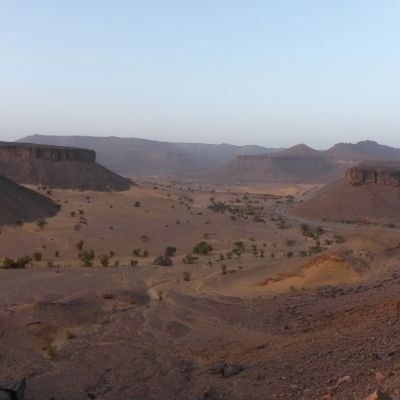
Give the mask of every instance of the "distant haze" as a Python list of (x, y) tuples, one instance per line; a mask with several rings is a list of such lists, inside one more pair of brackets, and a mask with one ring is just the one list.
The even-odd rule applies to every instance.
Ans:
[(184, 142), (255, 144), (270, 147), (286, 147), (302, 142), (317, 148), (326, 148), (338, 142), (354, 142), (369, 139), (400, 148), (400, 80), (399, 76), (400, 64), (400, 2), (393, 0), (361, 0), (325, 2), (316, 0), (282, 1), (255, 0), (251, 1), (226, 0), (193, 2), (181, 0), (123, 1), (88, 0), (18, 2), (14, 0), (6, 0), (1, 2), (0, 25), (0, 95), (0, 140), (14, 140), (31, 134), (117, 136)]

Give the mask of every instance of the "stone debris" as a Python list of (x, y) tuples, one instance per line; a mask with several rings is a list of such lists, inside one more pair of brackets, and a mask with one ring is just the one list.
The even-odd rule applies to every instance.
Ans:
[(233, 364), (221, 363), (215, 366), (216, 367), (211, 368), (210, 372), (215, 375), (219, 375), (225, 378), (229, 378), (230, 377), (238, 374), (243, 371), (243, 366), (238, 364)]

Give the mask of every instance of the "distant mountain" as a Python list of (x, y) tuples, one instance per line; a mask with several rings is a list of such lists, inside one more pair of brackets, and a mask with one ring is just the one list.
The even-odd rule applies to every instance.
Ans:
[(75, 136), (56, 136), (32, 135), (19, 140), (23, 142), (41, 144), (78, 147), (95, 150), (97, 157), (97, 161), (101, 164), (115, 172), (127, 175), (201, 175), (229, 161), (233, 160), (236, 156), (248, 154), (252, 155), (270, 153), (277, 150), (256, 146), (237, 146), (226, 144), (176, 143), (165, 142), (134, 138)]
[(349, 143), (338, 143), (324, 153), (329, 157), (359, 161), (366, 161), (370, 160), (375, 161), (391, 161), (400, 159), (400, 150), (389, 146), (379, 144), (374, 141), (362, 141), (355, 144)]
[(302, 144), (272, 154), (239, 156), (234, 160), (223, 165), (210, 173), (208, 177), (227, 178), (238, 180), (269, 181), (304, 182), (317, 182), (321, 183), (333, 181), (340, 178), (349, 167), (364, 161), (400, 161), (400, 150), (371, 141), (363, 141), (355, 144), (347, 143), (340, 143), (327, 150), (316, 150)]
[(115, 173), (96, 163), (96, 155), (94, 151), (90, 150), (66, 147), (20, 143), (0, 142), (0, 173), (18, 183), (40, 185), (52, 188), (103, 191), (118, 191), (129, 190), (132, 181)]
[(7, 224), (15, 224), (49, 217), (55, 215), (61, 207), (51, 200), (51, 199), (22, 186), (21, 186), (5, 177), (0, 175), (0, 207), (1, 211), (0, 216), (0, 225)]

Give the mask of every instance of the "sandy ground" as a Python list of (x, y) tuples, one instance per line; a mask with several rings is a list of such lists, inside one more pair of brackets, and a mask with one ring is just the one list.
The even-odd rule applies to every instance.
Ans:
[[(42, 260), (35, 260), (24, 270), (0, 270), (0, 379), (27, 376), (27, 400), (62, 399), (246, 399), (363, 399), (380, 384), (398, 400), (400, 357), (399, 320), (400, 316), (398, 259), (400, 254), (398, 232), (376, 227), (372, 230), (336, 225), (301, 227), (302, 221), (288, 216), (294, 203), (310, 195), (314, 188), (309, 185), (216, 186), (185, 182), (142, 182), (126, 193), (52, 191), (52, 197), (62, 205), (62, 211), (41, 228), (35, 223), (19, 227), (1, 227), (0, 258), (41, 254)], [(215, 249), (188, 264), (181, 261), (203, 239)], [(165, 246), (177, 247), (172, 266), (155, 266), (153, 260), (164, 253)], [(95, 256), (91, 267), (82, 266), (77, 244), (82, 241), (82, 250), (93, 250)], [(207, 207), (221, 202), (230, 207), (223, 212), (214, 212)], [(101, 266), (101, 256), (111, 253), (109, 267)]]

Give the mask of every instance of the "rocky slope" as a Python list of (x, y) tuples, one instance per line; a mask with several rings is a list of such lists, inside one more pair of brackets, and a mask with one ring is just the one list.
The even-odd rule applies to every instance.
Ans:
[(78, 136), (55, 136), (33, 135), (24, 138), (19, 141), (41, 144), (79, 147), (95, 150), (100, 163), (113, 171), (127, 175), (178, 175), (182, 176), (203, 174), (207, 171), (234, 159), (237, 155), (254, 154), (262, 154), (271, 152), (275, 150), (257, 146), (237, 146), (226, 144), (177, 143), (156, 141), (136, 138), (102, 137)]
[(55, 215), (59, 209), (59, 206), (50, 199), (31, 190), (19, 185), (3, 176), (0, 176), (0, 207), (1, 211), (0, 216), (0, 225), (21, 223), (49, 217)]
[(52, 188), (104, 191), (117, 191), (128, 190), (130, 186), (130, 180), (122, 177), (110, 171), (104, 167), (96, 163), (96, 153), (91, 150), (53, 146), (49, 146), (20, 143), (10, 143), (2, 142), (0, 145), (0, 173), (19, 183), (40, 185)]

